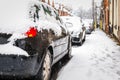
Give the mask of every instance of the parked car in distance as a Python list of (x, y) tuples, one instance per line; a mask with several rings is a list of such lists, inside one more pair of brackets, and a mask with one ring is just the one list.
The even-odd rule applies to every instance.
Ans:
[(33, 77), (33, 79), (38, 80), (49, 80), (51, 72), (51, 67), (62, 58), (66, 55), (66, 58), (70, 58), (71, 48), (71, 37), (65, 26), (63, 25), (61, 20), (56, 10), (50, 6), (45, 3), (43, 3), (38, 0), (10, 0), (12, 1), (6, 0), (1, 0), (0, 3), (0, 8), (1, 12), (0, 17), (0, 63), (0, 76), (22, 77), (25, 78)]
[(83, 22), (83, 25), (86, 29), (86, 34), (91, 34), (91, 33), (93, 30), (92, 24), (92, 20), (90, 19), (83, 19), (82, 24)]
[(72, 38), (72, 44), (75, 45), (73, 44), (82, 45), (85, 40), (86, 36), (85, 29), (86, 28), (82, 26), (82, 23), (80, 18), (76, 16), (63, 16), (61, 17), (63, 21), (63, 22), (68, 29), (71, 34)]

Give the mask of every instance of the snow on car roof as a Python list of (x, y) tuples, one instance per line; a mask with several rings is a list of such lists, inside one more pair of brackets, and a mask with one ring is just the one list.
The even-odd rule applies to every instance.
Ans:
[[(25, 31), (29, 29), (29, 27), (34, 27), (39, 24), (38, 23), (40, 24), (38, 27), (39, 30), (43, 28), (44, 29), (49, 29), (51, 28), (54, 32), (55, 30), (56, 35), (60, 35), (62, 31), (61, 31), (60, 27), (59, 29), (56, 29), (55, 25), (57, 24), (53, 24), (53, 23), (54, 22), (48, 23), (50, 22), (48, 21), (53, 21), (55, 22), (54, 23), (58, 23), (60, 21), (56, 22), (55, 21), (57, 20), (53, 20), (56, 19), (51, 16), (47, 14), (45, 15), (47, 16), (43, 15), (41, 16), (46, 18), (44, 19), (47, 20), (46, 23), (40, 23), (45, 21), (39, 20), (41, 21), (38, 22), (34, 22), (29, 19), (29, 10), (28, 12), (30, 5), (37, 4), (37, 3), (41, 4), (45, 6), (49, 6), (48, 5), (37, 0), (0, 0), (0, 11), (1, 9), (0, 18), (0, 33), (5, 33), (9, 34), (13, 33), (11, 34), (16, 33), (22, 33), (27, 32)], [(50, 5), (49, 7), (54, 10), (54, 7), (53, 9)], [(43, 27), (43, 25), (46, 25), (46, 27)], [(53, 26), (55, 27), (52, 27)]]
[(21, 28), (22, 27), (26, 27), (24, 25), (32, 22), (29, 22), (28, 15), (28, 6), (29, 8), (28, 4), (31, 2), (35, 2), (38, 0), (0, 0), (0, 26), (1, 24), (0, 28), (0, 32), (3, 32), (7, 33), (15, 31), (17, 31), (15, 30), (19, 28), (17, 27)]
[[(47, 15), (41, 15), (46, 18), (44, 19), (46, 20), (40, 20), (35, 22), (31, 21), (30, 22), (31, 18), (30, 20), (28, 16), (29, 12), (28, 14), (29, 11), (28, 11), (31, 4), (33, 5), (34, 3), (37, 4), (37, 3), (41, 4), (45, 6), (49, 6), (48, 5), (37, 0), (0, 0), (0, 13), (1, 11), (0, 16), (0, 33), (4, 33), (11, 34), (13, 35), (7, 40), (11, 41), (7, 44), (3, 44), (5, 45), (0, 44), (0, 54), (9, 55), (22, 55), (29, 56), (26, 51), (23, 50), (13, 45), (14, 41), (18, 39), (22, 39), (28, 37), (23, 34), (28, 31), (30, 27), (35, 27), (39, 30), (37, 31), (42, 31), (43, 29), (47, 29), (49, 32), (49, 30), (53, 30), (56, 36), (57, 34), (57, 36), (61, 35), (62, 31), (61, 27), (59, 26), (61, 25), (59, 21), (54, 18), (53, 16)], [(50, 22), (50, 20), (51, 18), (51, 21), (55, 21), (57, 22)], [(54, 10), (51, 6), (50, 8)]]

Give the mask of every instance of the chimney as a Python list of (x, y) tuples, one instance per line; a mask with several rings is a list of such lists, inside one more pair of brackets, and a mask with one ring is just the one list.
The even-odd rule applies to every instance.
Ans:
[(52, 0), (52, 7), (54, 8), (55, 7), (54, 4), (54, 0)]
[(42, 0), (42, 2), (45, 2), (45, 0)]
[(48, 0), (48, 5), (50, 5), (50, 0)]

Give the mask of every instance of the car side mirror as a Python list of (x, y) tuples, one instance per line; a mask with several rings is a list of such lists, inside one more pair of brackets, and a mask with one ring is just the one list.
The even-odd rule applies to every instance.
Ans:
[(85, 30), (87, 29), (84, 27), (82, 27), (83, 32)]

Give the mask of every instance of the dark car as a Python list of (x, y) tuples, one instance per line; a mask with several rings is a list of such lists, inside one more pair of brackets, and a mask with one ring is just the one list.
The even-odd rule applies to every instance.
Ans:
[(10, 0), (12, 1), (6, 0), (2, 0), (0, 3), (1, 14), (0, 15), (0, 48), (0, 76), (4, 76), (21, 77), (27, 78), (32, 77), (36, 80), (49, 80), (49, 79), (51, 72), (51, 67), (62, 58), (65, 56), (68, 58), (70, 57), (71, 49), (71, 38), (67, 30), (62, 24), (62, 22), (58, 14), (55, 9), (45, 3), (43, 3), (37, 0)]

